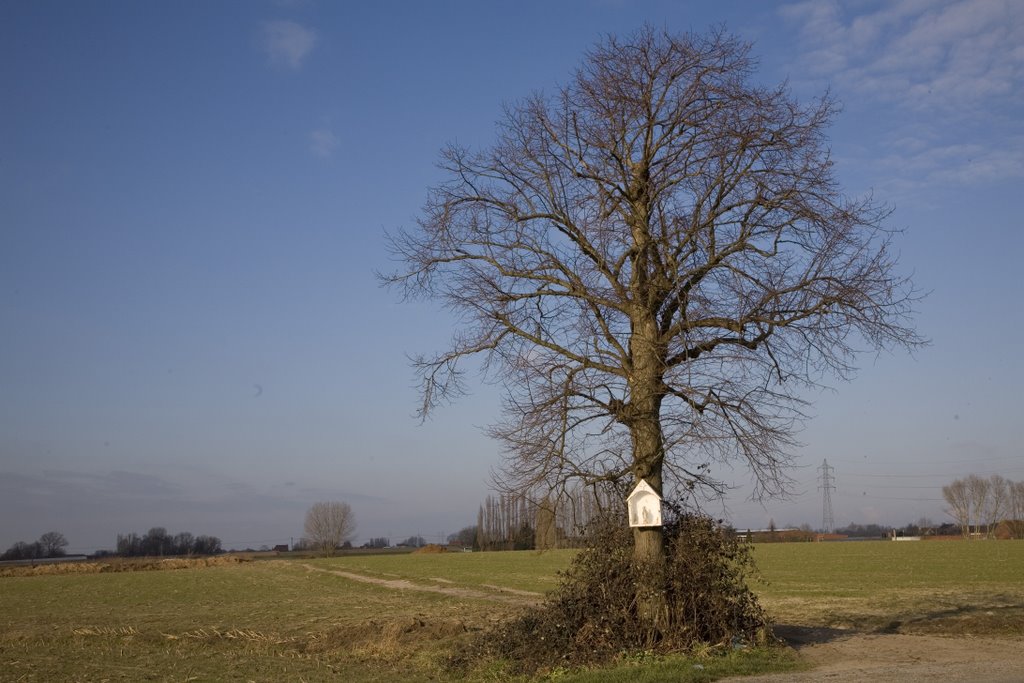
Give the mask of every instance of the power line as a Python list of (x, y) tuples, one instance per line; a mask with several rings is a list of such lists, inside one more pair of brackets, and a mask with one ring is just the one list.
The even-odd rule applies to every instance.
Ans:
[[(933, 472), (929, 473), (922, 472), (917, 474), (868, 474), (850, 473), (846, 476), (857, 478), (907, 479), (916, 479), (939, 478), (950, 480), (957, 478), (957, 474), (952, 472), (942, 473)], [(1011, 468), (998, 471), (971, 472), (980, 476), (989, 476), (994, 474), (998, 474), (1003, 476), (1012, 475), (1018, 472), (1024, 473), (1024, 469), (1016, 468)]]
[[(974, 458), (965, 458), (942, 460), (936, 460), (928, 459), (927, 461), (916, 463), (922, 466), (931, 466), (943, 464), (976, 464), (988, 467), (993, 465), (989, 463), (1009, 461), (1012, 464), (1017, 462), (1020, 456), (1014, 455), (1000, 455), (998, 456), (989, 456)], [(834, 456), (833, 460), (849, 464), (864, 464), (867, 458), (835, 458)]]
[(919, 497), (913, 498), (909, 497), (879, 496), (868, 494), (866, 492), (859, 495), (851, 493), (841, 495), (846, 498), (885, 500), (911, 501), (916, 502), (928, 502), (932, 501), (937, 502), (941, 502), (945, 499), (939, 498), (932, 498), (928, 497), (924, 498)]
[(878, 488), (883, 489), (918, 489), (937, 490), (944, 487), (941, 485), (888, 485), (871, 483), (864, 486), (874, 489)]

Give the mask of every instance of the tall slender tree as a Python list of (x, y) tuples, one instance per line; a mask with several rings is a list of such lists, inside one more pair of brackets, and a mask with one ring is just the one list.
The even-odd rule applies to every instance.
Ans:
[(943, 496), (948, 506), (947, 513), (953, 518), (960, 529), (962, 536), (966, 539), (970, 537), (972, 514), (972, 499), (971, 490), (966, 479), (957, 479), (942, 488)]

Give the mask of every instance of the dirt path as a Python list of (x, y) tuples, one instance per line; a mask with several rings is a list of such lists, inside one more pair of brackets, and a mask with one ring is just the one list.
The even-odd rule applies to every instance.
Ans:
[[(544, 597), (539, 593), (507, 588), (486, 584), (482, 586), (486, 591), (447, 585), (431, 585), (414, 583), (404, 579), (386, 579), (343, 571), (326, 569), (307, 564), (300, 565), (309, 571), (321, 572), (339, 576), (355, 581), (372, 584), (396, 590), (409, 590), (422, 592), (437, 593), (455, 597), (479, 599), (501, 602), (515, 603), (521, 605), (539, 601)], [(434, 579), (440, 582), (449, 583), (442, 579)]]
[(947, 682), (952, 683), (1024, 683), (1024, 642), (1018, 639), (962, 638), (892, 634), (859, 634), (827, 629), (780, 627), (777, 632), (786, 639), (813, 668), (808, 672), (724, 679), (732, 683), (807, 683), (819, 681), (834, 683), (866, 683), (880, 681), (895, 683)]

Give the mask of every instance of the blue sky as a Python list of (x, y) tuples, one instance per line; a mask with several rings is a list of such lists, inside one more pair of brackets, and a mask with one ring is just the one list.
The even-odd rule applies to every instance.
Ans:
[(420, 426), (408, 354), (442, 348), (452, 331), (452, 316), (428, 303), (407, 304), (378, 286), (374, 272), (391, 268), (382, 233), (413, 222), (430, 186), (439, 181), (438, 150), (450, 140), (478, 147), (490, 143), (502, 104), (565, 82), (587, 48), (605, 33), (628, 34), (646, 22), (678, 32), (721, 24), (754, 43), (764, 83), (785, 81), (804, 100), (830, 89), (845, 106), (830, 134), (838, 176), (851, 194), (869, 193), (896, 208), (889, 224), (907, 230), (899, 242), (903, 267), (930, 296), (921, 304), (917, 327), (933, 344), (913, 355), (865, 355), (858, 378), (811, 397), (815, 416), (801, 435), (792, 499), (751, 503), (745, 470), (719, 470), (738, 490), (707, 508), (744, 527), (822, 522), (816, 469), (826, 457), (836, 470), (836, 523), (905, 523), (923, 516), (945, 522), (940, 486), (970, 472), (1024, 479), (1020, 346), (1022, 313), (1020, 196), (1024, 187), (1024, 5), (1012, 0), (807, 2), (315, 2), (54, 2), (35, 0), (0, 4), (0, 518), (0, 549), (56, 528), (79, 550), (113, 546), (117, 534), (158, 526), (220, 536), (228, 548), (280, 543), (301, 535), (304, 511), (316, 500), (346, 499), (357, 513), (359, 537), (422, 535), (431, 540), (472, 523), (501, 453), (479, 430), (498, 417), (498, 390), (485, 385)]

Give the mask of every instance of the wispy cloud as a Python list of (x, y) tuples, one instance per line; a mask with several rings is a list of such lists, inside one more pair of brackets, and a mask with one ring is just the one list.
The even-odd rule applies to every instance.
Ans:
[(68, 470), (44, 470), (34, 485), (37, 492), (60, 496), (72, 489), (98, 496), (110, 496), (114, 495), (131, 498), (156, 498), (182, 495), (184, 491), (180, 486), (161, 477), (143, 473), (118, 470), (100, 473)]
[(784, 6), (779, 12), (798, 30), (800, 52), (798, 72), (829, 80), (842, 100), (856, 100), (859, 109), (872, 111), (874, 140), (866, 137), (858, 147), (846, 149), (875, 178), (901, 194), (918, 194), (922, 188), (985, 183), (1024, 177), (1024, 129), (1020, 126), (1024, 99), (1024, 3), (1013, 0), (895, 0), (884, 2), (841, 3), (835, 0), (812, 0)]
[(341, 142), (331, 130), (324, 128), (311, 131), (309, 149), (315, 155), (324, 158), (331, 158)]
[(803, 66), (815, 74), (836, 79), (840, 85), (880, 99), (895, 101), (910, 107), (946, 109), (983, 106), (992, 99), (1007, 99), (1020, 103), (1024, 97), (1024, 3), (1013, 0), (898, 0), (874, 5), (877, 9), (857, 15), (848, 14), (849, 6), (836, 1), (812, 0), (784, 6), (780, 14), (797, 25), (805, 51)]
[(262, 35), (263, 47), (267, 54), (271, 64), (297, 70), (314, 47), (317, 41), (317, 36), (315, 32), (295, 22), (282, 20), (264, 22)]
[(893, 169), (898, 175), (919, 177), (922, 183), (965, 184), (969, 185), (1003, 179), (1024, 177), (1024, 139), (1017, 137), (1005, 141), (1004, 147), (991, 148), (975, 143), (962, 143), (923, 146), (920, 140), (908, 140), (906, 144), (895, 146), (892, 154), (880, 159), (880, 163)]

